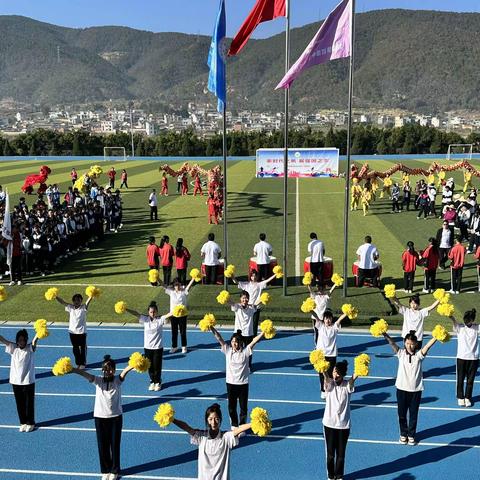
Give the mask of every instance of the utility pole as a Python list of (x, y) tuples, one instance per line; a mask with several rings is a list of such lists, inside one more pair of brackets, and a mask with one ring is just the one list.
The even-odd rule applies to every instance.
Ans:
[(60, 47), (61, 46), (57, 45), (57, 64), (60, 64), (61, 63), (60, 52)]
[(135, 153), (134, 146), (133, 124), (133, 101), (130, 101), (129, 104), (130, 115), (131, 139), (131, 155), (133, 159)]

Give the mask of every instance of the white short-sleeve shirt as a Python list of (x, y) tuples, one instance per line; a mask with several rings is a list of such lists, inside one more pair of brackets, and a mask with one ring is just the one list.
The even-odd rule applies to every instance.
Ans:
[(330, 326), (326, 326), (323, 321), (317, 321), (315, 325), (318, 331), (318, 335), (316, 347), (317, 350), (322, 350), (326, 356), (331, 357), (337, 357), (337, 344), (336, 342), (338, 333), (341, 327), (335, 323)]
[[(330, 296), (328, 295), (312, 293), (310, 296), (315, 302), (316, 306), (314, 310), (314, 311), (318, 317), (318, 318), (323, 319), (323, 316), (328, 306), (330, 300)], [(315, 318), (312, 314), (312, 319), (316, 319)]]
[(234, 331), (241, 330), (242, 336), (253, 336), (253, 316), (257, 309), (254, 307), (249, 305), (245, 308), (238, 304), (234, 304), (231, 308), (232, 311), (235, 312), (235, 320)]
[(182, 305), (186, 307), (187, 306), (188, 296), (188, 292), (184, 288), (177, 292), (175, 289), (167, 288), (166, 290), (165, 288), (165, 292), (170, 298), (170, 312), (172, 312), (175, 306)]
[(86, 304), (79, 305), (81, 307), (76, 308), (71, 304), (67, 304), (65, 307), (65, 311), (69, 313), (69, 332), (75, 334), (85, 334), (87, 329), (86, 320), (87, 308)]
[(204, 431), (197, 431), (191, 438), (191, 444), (198, 446), (199, 450), (198, 461), (198, 480), (230, 480), (230, 474), (229, 470), (230, 460), (230, 450), (239, 444), (238, 437), (233, 435), (233, 432), (219, 432), (216, 438), (210, 438), (208, 432)]
[(152, 321), (148, 315), (140, 315), (139, 319), (139, 323), (142, 323), (144, 326), (144, 348), (154, 350), (163, 348), (163, 327), (167, 316), (155, 317)]
[(96, 388), (94, 411), (94, 417), (101, 418), (110, 418), (122, 415), (121, 392), (122, 381), (119, 376), (115, 376), (112, 382), (105, 382), (103, 377), (95, 376), (92, 382)]
[(257, 282), (248, 282), (238, 282), (238, 288), (247, 291), (249, 294), (249, 302), (251, 305), (255, 305), (262, 292), (266, 287), (268, 282), (265, 281)]
[(310, 242), (309, 243), (307, 248), (309, 253), (311, 254), (311, 260), (309, 260), (313, 263), (317, 263), (325, 261), (324, 260), (323, 254), (324, 248), (323, 242), (317, 239), (315, 239)]
[(269, 264), (270, 262), (270, 256), (272, 252), (272, 247), (268, 242), (264, 241), (261, 241), (254, 245), (254, 254), (256, 255), (257, 261), (257, 265), (259, 264), (263, 265), (264, 264)]
[(326, 404), (322, 424), (327, 427), (338, 429), (350, 429), (350, 396), (354, 391), (354, 387), (350, 383), (344, 380), (338, 385), (333, 379), (325, 383)]
[(239, 351), (235, 351), (226, 343), (221, 347), (221, 351), (225, 354), (226, 360), (226, 383), (238, 385), (248, 384), (250, 371), (249, 368), (249, 358), (252, 354), (252, 351), (248, 345), (243, 349)]
[(474, 323), (469, 327), (464, 324), (460, 324), (455, 322), (453, 326), (453, 330), (457, 335), (457, 358), (465, 360), (475, 360), (479, 358), (479, 342), (478, 337), (479, 329), (479, 325)]
[(399, 349), (396, 355), (397, 355), (399, 363), (395, 385), (397, 389), (409, 392), (423, 391), (423, 379), (422, 362), (425, 357), (419, 350), (415, 354), (411, 355), (404, 349)]
[(10, 342), (6, 345), (5, 352), (11, 355), (10, 373), (9, 378), (9, 383), (13, 385), (29, 385), (35, 383), (34, 351), (31, 344), (27, 344), (25, 348), (22, 349), (18, 347), (16, 343)]
[(216, 242), (212, 241), (208, 241), (203, 245), (201, 249), (201, 253), (204, 254), (204, 264), (210, 266), (218, 265), (219, 261), (218, 262), (218, 257), (221, 252), (220, 246)]
[(429, 310), (426, 308), (418, 310), (414, 310), (410, 308), (400, 305), (399, 309), (399, 313), (403, 315), (402, 338), (404, 338), (413, 329), (418, 340), (418, 341), (422, 341), (424, 332), (424, 320), (429, 314)]
[(366, 270), (370, 270), (377, 267), (376, 258), (378, 258), (378, 251), (375, 245), (369, 243), (365, 243), (357, 249), (356, 254), (360, 256), (359, 263), (359, 268)]

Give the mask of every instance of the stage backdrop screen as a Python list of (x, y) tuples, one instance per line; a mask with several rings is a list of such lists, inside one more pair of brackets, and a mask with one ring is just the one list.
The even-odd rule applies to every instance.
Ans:
[[(336, 148), (301, 148), (297, 149), (289, 149), (288, 162), (289, 177), (293, 178), (326, 177), (338, 175), (339, 161), (339, 150)], [(269, 148), (258, 149), (256, 153), (256, 178), (272, 178), (284, 176), (283, 164), (284, 158), (284, 149)]]

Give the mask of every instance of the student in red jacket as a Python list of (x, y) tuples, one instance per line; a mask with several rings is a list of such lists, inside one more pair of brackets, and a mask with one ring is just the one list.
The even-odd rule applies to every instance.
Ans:
[(435, 290), (436, 276), (436, 272), (438, 268), (439, 264), (440, 254), (437, 241), (434, 237), (429, 237), (429, 244), (423, 252), (421, 252), (421, 258), (423, 262), (424, 268), (424, 284), (423, 293), (431, 293)]
[(161, 191), (161, 195), (168, 196), (168, 181), (167, 174), (164, 172), (162, 176)]
[(171, 282), (171, 275), (173, 263), (174, 251), (173, 246), (169, 242), (169, 236), (163, 236), (161, 241), (159, 247), (162, 269), (163, 270), (164, 284), (165, 286), (169, 286)]
[(195, 178), (194, 189), (193, 195), (196, 196), (197, 194), (197, 193), (202, 196), (203, 196), (202, 186), (200, 176), (197, 174)]
[(109, 184), (112, 189), (115, 188), (115, 182), (116, 172), (114, 167), (110, 167), (112, 168), (107, 172), (107, 176), (109, 177)]
[[(146, 250), (147, 262), (150, 270), (153, 269), (157, 269), (158, 271), (159, 265), (159, 260), (160, 252), (159, 248), (156, 244), (155, 236), (149, 236), (149, 244)], [(150, 284), (155, 287), (157, 284), (156, 282)]]
[(177, 241), (175, 250), (176, 266), (177, 276), (180, 282), (184, 287), (186, 284), (186, 275), (188, 263), (191, 257), (189, 250), (183, 245), (183, 238), (178, 238)]
[(128, 189), (128, 174), (126, 170), (127, 169), (122, 169), (121, 176), (121, 183), (120, 187), (121, 189), (123, 185), (124, 186)]
[(451, 269), (451, 286), (450, 293), (458, 294), (460, 293), (463, 268), (465, 260), (465, 255), (466, 251), (465, 247), (461, 243), (461, 236), (457, 236), (455, 239), (455, 244), (449, 252), (448, 257), (451, 261), (450, 267)]
[(419, 254), (415, 250), (413, 241), (407, 241), (407, 250), (403, 252), (402, 257), (402, 263), (404, 274), (404, 279), (405, 291), (408, 293), (412, 293), (413, 289), (415, 272), (417, 263), (419, 259)]

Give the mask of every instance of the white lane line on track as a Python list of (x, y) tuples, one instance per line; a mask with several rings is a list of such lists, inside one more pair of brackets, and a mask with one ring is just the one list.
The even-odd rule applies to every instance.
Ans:
[[(226, 398), (217, 396), (199, 396), (195, 397), (175, 395), (134, 395), (122, 394), (122, 398), (127, 399), (145, 400), (152, 399), (158, 399), (160, 401), (170, 400), (215, 401), (226, 401)], [(317, 401), (290, 400), (276, 399), (269, 399), (249, 398), (250, 402), (268, 403), (277, 404), (306, 405), (316, 405), (320, 406), (325, 405), (325, 402)], [(480, 408), (439, 407), (421, 405), (419, 410), (442, 411), (451, 411), (463, 413), (476, 412), (480, 412)], [(35, 392), (35, 396), (56, 397), (75, 397), (94, 398), (96, 394), (76, 393), (67, 393)], [(351, 407), (362, 408), (381, 408), (397, 410), (397, 404), (373, 404), (351, 403)], [(13, 391), (0, 391), (0, 395), (13, 396)]]
[[(273, 433), (267, 436), (270, 438), (289, 440), (312, 441), (324, 441), (323, 435), (277, 435)], [(123, 428), (122, 433), (158, 434), (162, 435), (189, 435), (185, 432), (174, 431), (168, 430), (127, 429)], [(440, 447), (473, 448), (480, 448), (480, 445), (472, 444), (466, 444), (431, 442), (421, 442), (417, 445), (423, 446)], [(83, 427), (39, 427), (39, 430), (68, 431), (73, 431), (96, 432), (95, 428)], [(398, 441), (380, 440), (358, 439), (349, 438), (349, 442), (357, 443), (376, 444), (384, 445), (385, 444), (398, 446)], [(13, 425), (0, 425), (0, 429), (12, 429), (17, 430), (19, 426)], [(134, 478), (180, 478), (178, 477), (154, 477), (132, 476), (127, 477)], [(254, 437), (256, 435), (248, 434), (247, 436)]]
[[(255, 371), (251, 375), (281, 376), (302, 377), (313, 377), (318, 378), (318, 374), (316, 373), (281, 372)], [(178, 373), (195, 373), (208, 374), (225, 373), (224, 370), (187, 369), (165, 369), (164, 367), (163, 372)], [(431, 378), (427, 377), (422, 380), (425, 382), (456, 383), (456, 379)], [(396, 377), (378, 376), (370, 375), (364, 379), (377, 380), (395, 380)], [(48, 371), (53, 368), (50, 366), (34, 366), (35, 370), (43, 370)], [(88, 371), (102, 371), (102, 368), (87, 368)], [(10, 365), (0, 365), (0, 369), (10, 369)], [(473, 382), (480, 385), (480, 380), (477, 380)]]

